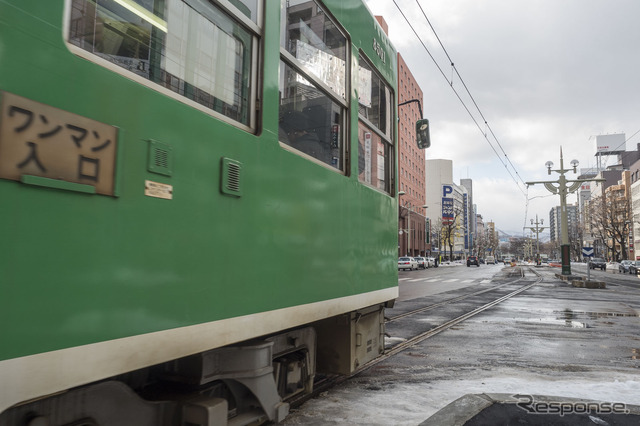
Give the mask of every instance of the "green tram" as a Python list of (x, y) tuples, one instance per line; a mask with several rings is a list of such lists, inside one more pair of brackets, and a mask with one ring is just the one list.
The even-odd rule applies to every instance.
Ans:
[(349, 374), (384, 351), (383, 309), (397, 297), (396, 52), (362, 0), (0, 0), (0, 365), (0, 423), (4, 425), (209, 425), (280, 421), (288, 414), (288, 398), (311, 390), (316, 373)]

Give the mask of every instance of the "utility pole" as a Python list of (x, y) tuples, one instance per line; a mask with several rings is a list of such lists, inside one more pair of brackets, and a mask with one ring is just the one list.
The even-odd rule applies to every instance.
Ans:
[(529, 228), (533, 234), (534, 232), (536, 236), (536, 265), (540, 265), (539, 240), (539, 233), (548, 227), (546, 227), (538, 226), (543, 224), (543, 219), (538, 220), (538, 216), (536, 213), (536, 216), (535, 223), (533, 219), (531, 219), (531, 225), (535, 225), (535, 229), (533, 226)]
[(571, 275), (570, 256), (570, 251), (566, 202), (567, 194), (574, 192), (580, 187), (581, 183), (597, 181), (604, 181), (604, 179), (588, 179), (566, 180), (565, 173), (572, 170), (576, 174), (579, 163), (576, 159), (571, 161), (571, 169), (564, 169), (562, 149), (560, 147), (560, 169), (552, 170), (553, 162), (547, 161), (545, 165), (550, 176), (552, 171), (558, 173), (560, 176), (557, 181), (546, 181), (526, 182), (527, 185), (544, 184), (545, 188), (552, 193), (560, 195), (561, 209), (561, 247), (562, 269), (562, 275)]

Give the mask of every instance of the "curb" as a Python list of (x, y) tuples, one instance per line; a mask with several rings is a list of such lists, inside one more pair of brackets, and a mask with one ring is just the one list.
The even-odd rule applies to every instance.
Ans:
[(495, 394), (467, 394), (444, 407), (419, 425), (422, 426), (466, 426), (493, 424), (513, 424), (534, 426), (582, 424), (577, 422), (586, 420), (590, 424), (590, 419), (596, 418), (603, 422), (598, 424), (627, 425), (635, 425), (640, 424), (640, 406), (591, 400), (543, 395), (515, 395), (499, 393)]

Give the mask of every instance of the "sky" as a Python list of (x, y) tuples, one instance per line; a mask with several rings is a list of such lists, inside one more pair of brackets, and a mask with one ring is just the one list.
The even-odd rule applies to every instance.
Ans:
[[(426, 150), (426, 159), (453, 159), (453, 181), (458, 184), (461, 178), (473, 179), (473, 201), (485, 222), (494, 221), (498, 230), (522, 236), (523, 227), (538, 215), (548, 225), (550, 208), (560, 205), (560, 196), (552, 194), (541, 185), (525, 186), (526, 181), (557, 181), (559, 174), (548, 175), (545, 163), (552, 160), (555, 169), (559, 169), (561, 148), (566, 170), (573, 159), (580, 161), (579, 169), (596, 168), (596, 135), (625, 133), (627, 150), (635, 150), (640, 142), (640, 1), (634, 0), (454, 0), (364, 0), (373, 14), (383, 16), (388, 24), (390, 39), (407, 63), (424, 93), (423, 115), (431, 122), (431, 147)], [(608, 166), (618, 163), (616, 156), (603, 156), (602, 164)], [(567, 203), (576, 203), (577, 194), (567, 197)], [(566, 179), (577, 179), (579, 175), (569, 172)]]

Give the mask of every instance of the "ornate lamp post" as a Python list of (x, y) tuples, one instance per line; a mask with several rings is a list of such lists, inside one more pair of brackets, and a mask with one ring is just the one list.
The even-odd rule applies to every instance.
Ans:
[(562, 269), (562, 275), (571, 275), (570, 258), (570, 251), (566, 202), (567, 194), (574, 192), (580, 187), (581, 183), (596, 181), (604, 181), (604, 179), (588, 179), (566, 180), (565, 173), (573, 169), (573, 173), (577, 173), (577, 167), (579, 163), (576, 159), (571, 161), (571, 169), (564, 169), (562, 149), (561, 147), (560, 152), (560, 168), (556, 170), (552, 170), (553, 162), (549, 161), (545, 163), (549, 176), (552, 171), (558, 173), (560, 176), (557, 181), (546, 181), (526, 182), (527, 185), (544, 184), (545, 188), (552, 193), (560, 195), (561, 207), (561, 247)]
[(535, 227), (530, 227), (531, 232), (536, 234), (536, 265), (540, 265), (539, 242), (539, 233), (543, 231), (547, 227), (538, 226), (543, 224), (543, 219), (538, 220), (538, 216), (536, 213), (536, 216), (535, 223), (533, 219), (530, 220), (532, 225), (536, 224), (535, 225)]

